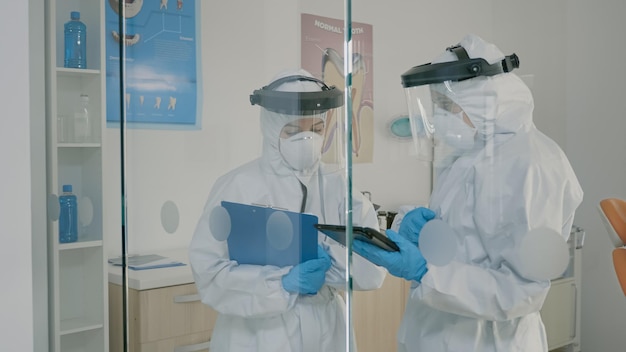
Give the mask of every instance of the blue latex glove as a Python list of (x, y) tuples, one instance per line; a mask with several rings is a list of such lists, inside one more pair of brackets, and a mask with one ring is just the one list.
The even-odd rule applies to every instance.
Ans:
[(316, 294), (323, 285), (325, 281), (325, 276), (331, 265), (331, 259), (324, 249), (318, 244), (318, 258), (306, 261), (291, 268), (289, 272), (283, 276), (281, 280), (284, 289), (289, 292), (294, 293), (313, 295)]
[(422, 228), (428, 221), (434, 219), (436, 215), (431, 209), (423, 207), (419, 207), (412, 210), (405, 214), (401, 221), (399, 229), (399, 234), (403, 236), (410, 241), (416, 245), (418, 245), (419, 241), (419, 235)]
[(400, 250), (399, 252), (394, 252), (388, 251), (366, 242), (359, 240), (355, 240), (352, 244), (353, 251), (375, 264), (386, 268), (391, 275), (409, 280), (414, 280), (420, 282), (422, 278), (427, 272), (427, 263), (417, 246), (394, 231), (392, 230), (386, 230), (386, 235), (397, 244)]

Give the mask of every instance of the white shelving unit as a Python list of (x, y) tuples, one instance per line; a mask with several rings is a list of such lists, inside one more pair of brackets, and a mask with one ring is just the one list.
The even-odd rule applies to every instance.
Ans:
[[(104, 0), (51, 0), (46, 2), (46, 113), (47, 147), (47, 186), (49, 197), (48, 246), (50, 351), (72, 352), (77, 351), (108, 352), (108, 289), (107, 268), (103, 242), (102, 133), (104, 122), (104, 86), (105, 82), (104, 65)], [(63, 68), (64, 46), (63, 24), (69, 20), (71, 11), (79, 11), (87, 29), (87, 69)], [(58, 197), (64, 184), (71, 184), (78, 199), (79, 225), (78, 241), (73, 243), (60, 243), (58, 232)], [(60, 138), (61, 132), (59, 120), (64, 117), (73, 118), (74, 111), (78, 107), (81, 93), (89, 96), (89, 116), (91, 124), (91, 137), (89, 142), (74, 143)]]

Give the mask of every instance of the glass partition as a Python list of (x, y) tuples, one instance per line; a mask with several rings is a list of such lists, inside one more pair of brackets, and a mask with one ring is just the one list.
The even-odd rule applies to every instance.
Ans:
[[(455, 2), (455, 12), (438, 3), (310, 0), (236, 1), (216, 3), (198, 0), (124, 1), (84, 1), (50, 2), (50, 67), (49, 182), (52, 243), (50, 253), (52, 347), (64, 351), (236, 351), (242, 349), (281, 351), (346, 351), (445, 350), (444, 346), (481, 346), (480, 350), (492, 349), (490, 337), (446, 335), (452, 321), (478, 331), (514, 318), (525, 321), (528, 335), (505, 334), (494, 344), (504, 346), (519, 337), (536, 351), (580, 345), (579, 237), (569, 235), (583, 193), (564, 152), (566, 114), (557, 108), (567, 102), (564, 79), (569, 66), (535, 59), (559, 53), (547, 43), (538, 49), (534, 35), (519, 32), (528, 20), (512, 13), (546, 12), (537, 22), (550, 43), (567, 41), (568, 34), (548, 29), (555, 19), (562, 28), (568, 23), (557, 7), (545, 9), (538, 2), (516, 5), (484, 0), (477, 3)], [(80, 11), (88, 32), (87, 68), (63, 67), (63, 25), (71, 11)], [(57, 196), (70, 183), (78, 200), (79, 230), (76, 240), (56, 242), (58, 221), (63, 215)], [(553, 322), (564, 310), (572, 330), (565, 331)], [(81, 103), (88, 96), (88, 126)], [(385, 249), (352, 239), (354, 234)]]
[[(379, 227), (373, 204), (360, 192), (353, 194), (350, 181), (352, 149), (361, 145), (360, 135), (347, 133), (357, 121), (352, 112), (353, 94), (350, 77), (352, 59), (347, 66), (343, 57), (351, 57), (349, 12), (350, 2), (318, 1), (265, 1), (250, 3), (222, 3), (218, 6), (203, 1), (179, 1), (108, 3), (106, 25), (107, 63), (107, 141), (111, 151), (105, 159), (111, 210), (122, 204), (121, 211), (112, 211), (109, 218), (121, 226), (111, 229), (108, 257), (119, 257), (120, 267), (112, 267), (110, 291), (111, 350), (135, 349), (214, 350), (232, 351), (245, 346), (269, 350), (350, 350), (355, 343), (350, 319), (351, 289), (378, 289), (386, 272), (363, 258), (351, 258), (349, 251), (352, 226)], [(344, 232), (319, 232), (317, 224), (344, 226)]]

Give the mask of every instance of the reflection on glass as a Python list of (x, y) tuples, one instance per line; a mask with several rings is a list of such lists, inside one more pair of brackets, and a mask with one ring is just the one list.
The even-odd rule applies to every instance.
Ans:
[[(576, 209), (582, 201), (582, 191), (567, 158), (558, 145), (537, 130), (532, 121), (533, 98), (528, 87), (513, 71), (519, 67), (519, 59), (516, 54), (505, 55), (494, 45), (475, 35), (467, 35), (456, 45), (450, 46), (429, 64), (415, 66), (401, 76), (409, 108), (409, 115), (415, 132), (416, 145), (427, 149), (417, 154), (426, 162), (432, 162), (434, 181), (428, 207), (417, 207), (399, 216), (398, 232), (389, 231), (388, 235), (401, 249), (399, 253), (390, 254), (359, 246), (355, 250), (388, 269), (392, 275), (411, 281), (411, 290), (398, 336), (399, 349), (404, 350), (445, 349), (451, 346), (472, 346), (474, 350), (548, 351), (548, 343), (540, 311), (550, 288), (550, 281), (563, 273), (569, 254), (565, 242), (569, 237)], [(472, 331), (480, 331), (488, 323), (498, 334), (465, 334), (453, 328), (461, 323)], [(433, 232), (443, 236), (433, 238)]]
[[(582, 195), (566, 158), (554, 143), (536, 130), (530, 106), (553, 113), (534, 121), (562, 146), (573, 130), (560, 128), (568, 112), (593, 111), (593, 99), (581, 99), (577, 90), (563, 90), (560, 77), (583, 83), (606, 75), (581, 71), (569, 76), (572, 67), (581, 67), (598, 50), (590, 50), (584, 39), (619, 36), (607, 26), (567, 26), (567, 30), (541, 31), (558, 25), (609, 19), (613, 9), (591, 12), (592, 3), (549, 7), (529, 2), (482, 7), (458, 0), (452, 13), (438, 2), (358, 2), (353, 26), (351, 1), (259, 1), (218, 3), (196, 0), (48, 0), (46, 10), (46, 97), (48, 222), (48, 243), (45, 309), (36, 310), (48, 319), (50, 351), (98, 351), (127, 349), (153, 350), (175, 342), (177, 351), (208, 349), (212, 330), (217, 344), (223, 341), (231, 315), (218, 313), (233, 294), (214, 295), (210, 284), (198, 291), (188, 253), (192, 238), (205, 228), (209, 242), (192, 267), (222, 280), (223, 287), (236, 290), (250, 283), (283, 295), (266, 305), (286, 316), (302, 308), (302, 303), (327, 298), (333, 309), (343, 307), (336, 294), (345, 298), (345, 316), (320, 325), (322, 333), (354, 330), (359, 352), (396, 350), (398, 342), (414, 350), (427, 343), (471, 344), (452, 339), (419, 340), (421, 329), (445, 332), (444, 313), (468, 318), (474, 327), (484, 322), (495, 326), (512, 317), (530, 324), (531, 339), (542, 334), (539, 324), (543, 320), (549, 350), (564, 341), (580, 346), (578, 312), (561, 308), (580, 305), (580, 275), (572, 248), (565, 277), (554, 281), (542, 308), (557, 303), (556, 325), (539, 312), (538, 296), (546, 292), (547, 279), (558, 275), (562, 268), (541, 272), (567, 259), (562, 247)], [(264, 266), (261, 275), (276, 274), (263, 282), (251, 268), (250, 280), (226, 280), (246, 265), (234, 263), (227, 241), (234, 225), (220, 201), (259, 206), (274, 211), (258, 231), (267, 235), (261, 245), (284, 251), (300, 245), (295, 234), (304, 231), (286, 212), (315, 216), (320, 223), (353, 225), (379, 227), (369, 218), (370, 206), (351, 185), (364, 187), (380, 207), (383, 230), (393, 224), (384, 214), (399, 213), (392, 229), (405, 238), (407, 231), (435, 241), (418, 245), (429, 268), (418, 281), (387, 275), (382, 286), (360, 280), (372, 267), (357, 254), (353, 258), (354, 285), (375, 289), (351, 293), (349, 251), (316, 232), (315, 245), (296, 255), (297, 264)], [(282, 121), (272, 155), (265, 150), (264, 106), (250, 105), (250, 94), (270, 81), (278, 69), (299, 67), (342, 91), (343, 107), (305, 116), (273, 110), (294, 119)], [(409, 112), (403, 106), (398, 79), (409, 61), (428, 63), (432, 48), (442, 49), (431, 66), (463, 62), (447, 34), (469, 32), (506, 40), (497, 45), (518, 49), (523, 66), (510, 72), (458, 78), (405, 86)], [(77, 10), (88, 31), (87, 69), (63, 68), (63, 23)], [(59, 195), (64, 184), (71, 184), (78, 198), (80, 231), (76, 242), (58, 243)], [(430, 238), (427, 229), (438, 222), (423, 217), (424, 231), (406, 229), (409, 210), (430, 207), (438, 220), (453, 229), (457, 248), (440, 252), (441, 244), (450, 245), (441, 227)], [(157, 257), (186, 264), (164, 269), (135, 270), (107, 264), (107, 258)], [(510, 53), (491, 46), (485, 55), (468, 50), (469, 59), (486, 58), (477, 71), (514, 64)], [(576, 38), (576, 53), (565, 60), (536, 60), (562, 49), (546, 43), (569, 42)], [(74, 114), (81, 95), (89, 96), (89, 138), (77, 139), (86, 120)], [(518, 311), (498, 310), (474, 302), (506, 301)], [(516, 33), (526, 22), (523, 13), (535, 13), (532, 31)], [(582, 326), (589, 337), (595, 335), (594, 311)], [(498, 283), (523, 283), (485, 291), (483, 283), (492, 279)], [(318, 275), (307, 278), (299, 264), (311, 261)], [(321, 168), (309, 172), (317, 164), (320, 139), (322, 146)], [(476, 70), (461, 63), (460, 73), (467, 76)], [(521, 337), (525, 347), (543, 349), (540, 345)], [(249, 304), (246, 314), (267, 317)], [(589, 149), (569, 142), (568, 152)], [(274, 161), (285, 161), (285, 170), (272, 169)], [(238, 172), (257, 167), (254, 178)], [(308, 327), (290, 324), (298, 336)], [(396, 23), (410, 23), (411, 30), (400, 30)], [(268, 250), (256, 244), (252, 247), (267, 257)], [(383, 130), (380, 122), (399, 115)], [(611, 104), (602, 104), (607, 116), (612, 116)], [(363, 28), (368, 39), (357, 43)], [(315, 31), (303, 27), (307, 17)], [(443, 289), (451, 300), (441, 303)], [(429, 246), (441, 259), (429, 257)], [(434, 287), (447, 279), (450, 287)], [(479, 292), (466, 298), (458, 292)], [(406, 307), (405, 325), (400, 327)]]
[[(346, 186), (344, 175), (343, 155), (334, 155), (335, 164), (321, 161), (328, 123), (340, 124), (343, 119), (343, 93), (338, 89), (327, 85), (303, 69), (281, 71), (264, 87), (253, 92), (249, 100), (260, 109), (260, 133), (262, 137), (262, 150), (260, 156), (223, 174), (213, 185), (190, 245), (190, 261), (199, 295), (204, 303), (220, 312), (211, 340), (211, 349), (227, 351), (238, 350), (237, 341), (245, 341), (256, 348), (286, 351), (344, 351), (348, 349), (346, 305), (343, 296), (346, 285), (347, 256), (345, 247), (319, 233), (314, 227), (315, 223), (346, 224), (345, 200)], [(356, 290), (367, 290), (381, 287), (385, 271), (360, 257), (353, 257), (352, 282)], [(358, 191), (353, 203), (355, 224), (376, 228), (377, 220), (373, 205)]]

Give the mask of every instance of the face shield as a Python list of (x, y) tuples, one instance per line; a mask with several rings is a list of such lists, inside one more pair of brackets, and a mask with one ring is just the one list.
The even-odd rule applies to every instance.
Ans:
[(495, 106), (493, 97), (480, 89), (480, 83), (485, 77), (507, 72), (519, 67), (519, 60), (515, 54), (505, 57), (502, 61), (492, 64), (481, 58), (470, 59), (462, 45), (446, 49), (456, 57), (457, 61), (427, 64), (414, 67), (401, 76), (405, 91), (415, 151), (418, 158), (423, 161), (432, 162), (435, 172), (448, 165), (461, 155), (482, 148), (494, 133)]
[[(342, 130), (341, 124), (342, 118), (343, 93), (334, 86), (329, 86), (319, 79), (304, 75), (291, 75), (277, 79), (265, 87), (254, 91), (250, 98), (251, 105), (261, 105), (261, 125), (264, 136), (264, 157), (268, 159), (272, 172), (283, 173), (294, 173), (299, 176), (307, 176), (320, 172), (335, 172), (343, 167), (343, 148), (331, 149), (327, 147), (340, 139)], [(329, 161), (321, 165), (322, 158)]]
[[(352, 89), (351, 93), (352, 103), (352, 150), (353, 156), (358, 157), (361, 151), (362, 142), (361, 129), (361, 120), (368, 118), (373, 119), (373, 112), (370, 105), (364, 104), (362, 96), (366, 78), (366, 69), (364, 57), (358, 53), (353, 53), (352, 60)], [(325, 48), (322, 60), (322, 79), (329, 84), (337, 86), (342, 86), (345, 84), (344, 59), (337, 51), (331, 48)], [(330, 150), (333, 148), (343, 149), (343, 144), (335, 144), (324, 146), (328, 152), (324, 156), (324, 161), (332, 161), (336, 154)]]

